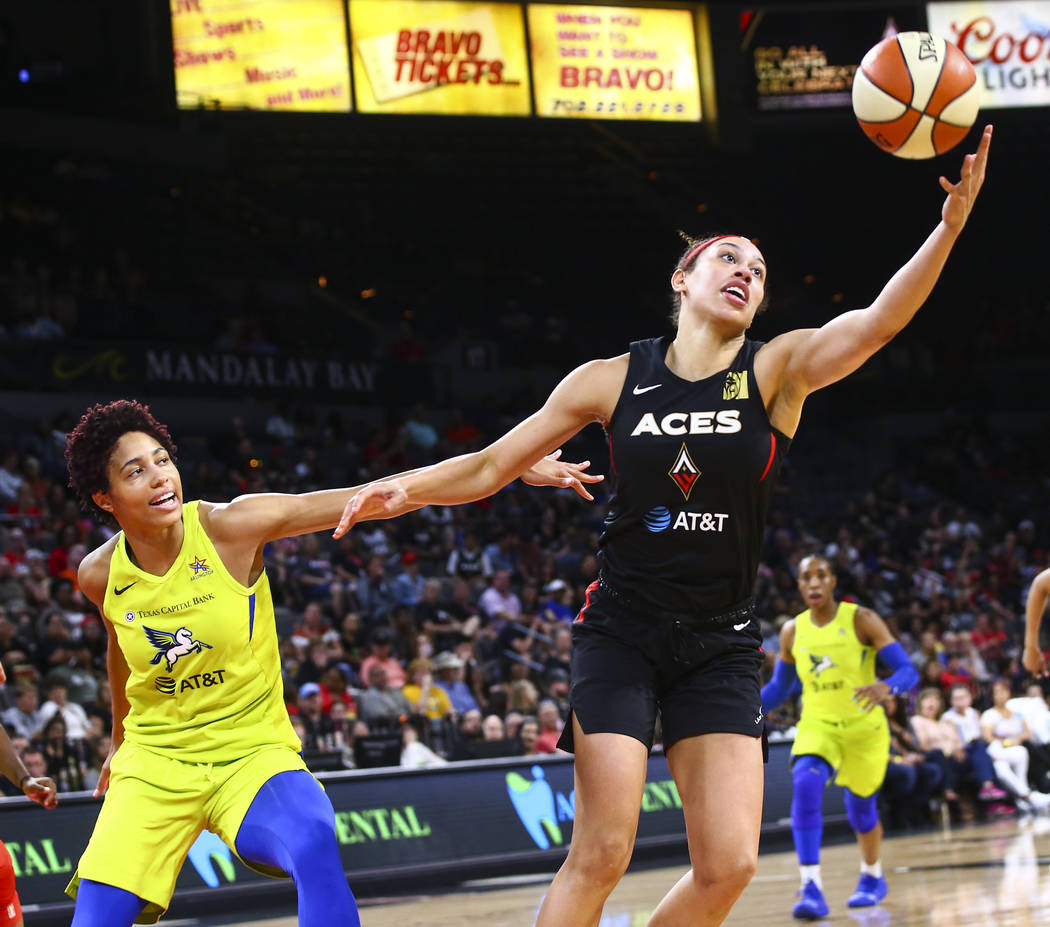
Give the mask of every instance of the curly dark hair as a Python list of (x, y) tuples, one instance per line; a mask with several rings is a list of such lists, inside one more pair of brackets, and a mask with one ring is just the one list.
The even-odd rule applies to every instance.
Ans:
[(112, 516), (96, 505), (92, 498), (92, 494), (109, 489), (107, 467), (115, 445), (124, 434), (135, 431), (149, 434), (168, 452), (173, 463), (177, 463), (175, 445), (166, 426), (158, 422), (150, 412), (149, 407), (135, 400), (122, 399), (103, 404), (96, 404), (85, 412), (76, 426), (68, 435), (65, 454), (69, 476), (69, 487), (76, 493), (83, 508), (96, 517), (111, 523)]
[[(682, 270), (687, 274), (692, 270), (704, 246), (720, 238), (726, 237), (727, 233), (718, 233), (700, 238), (694, 238), (683, 231), (679, 230), (679, 237), (688, 244), (680, 256), (673, 270)], [(672, 309), (670, 317), (672, 323), (676, 329), (679, 322), (681, 304), (681, 294), (673, 290), (671, 296)], [(763, 299), (756, 311), (756, 317), (768, 307), (769, 295), (767, 290)]]

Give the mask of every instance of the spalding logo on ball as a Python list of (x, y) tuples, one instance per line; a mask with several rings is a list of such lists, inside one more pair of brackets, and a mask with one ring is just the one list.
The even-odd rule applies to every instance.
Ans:
[(895, 156), (914, 159), (930, 158), (948, 151), (964, 138), (976, 119), (979, 106), (979, 92), (974, 67), (962, 51), (944, 39), (925, 32), (905, 32), (883, 40), (866, 53), (855, 76), (852, 91), (853, 110), (862, 129), (876, 145)]

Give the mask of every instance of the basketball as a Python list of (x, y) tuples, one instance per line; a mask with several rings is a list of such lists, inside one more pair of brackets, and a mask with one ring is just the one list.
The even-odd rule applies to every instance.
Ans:
[(862, 130), (880, 148), (898, 157), (913, 159), (930, 158), (947, 152), (965, 137), (976, 118), (980, 100), (974, 67), (962, 51), (944, 39), (926, 32), (911, 31), (885, 39), (866, 52), (855, 75), (852, 91), (853, 110)]

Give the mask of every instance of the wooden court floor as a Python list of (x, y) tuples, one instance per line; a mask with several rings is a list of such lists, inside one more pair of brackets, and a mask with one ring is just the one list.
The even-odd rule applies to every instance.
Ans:
[[(823, 849), (822, 875), (831, 915), (815, 924), (872, 927), (1031, 927), (1050, 924), (1050, 817), (1039, 817), (887, 839), (882, 860), (890, 885), (889, 897), (877, 908), (849, 911), (844, 903), (855, 886), (859, 871), (859, 857), (855, 844), (841, 844)], [(363, 901), (361, 912), (363, 927), (530, 927), (549, 877), (523, 879), (510, 887), (470, 886), (456, 893), (408, 899)], [(760, 855), (757, 875), (726, 922), (727, 926), (796, 924), (790, 913), (799, 879), (793, 852)], [(609, 900), (599, 927), (643, 927), (660, 896), (685, 871), (683, 866), (628, 872)], [(295, 917), (242, 922), (242, 927), (296, 927)]]

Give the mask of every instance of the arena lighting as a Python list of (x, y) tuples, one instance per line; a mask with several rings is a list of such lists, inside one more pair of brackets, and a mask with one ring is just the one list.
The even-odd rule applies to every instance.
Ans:
[(24, 83), (28, 83), (30, 80), (30, 72), (26, 69), (21, 69), (18, 73), (19, 82)]

